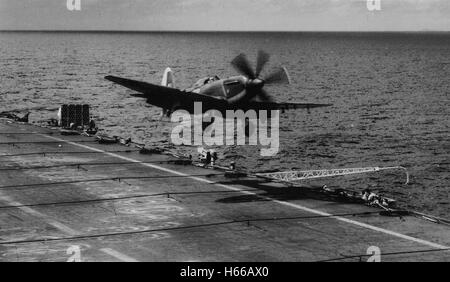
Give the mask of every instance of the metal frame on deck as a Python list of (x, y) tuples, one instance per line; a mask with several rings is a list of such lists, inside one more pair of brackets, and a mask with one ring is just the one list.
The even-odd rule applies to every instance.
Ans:
[(265, 173), (257, 173), (256, 176), (264, 178), (288, 183), (292, 183), (298, 181), (310, 179), (331, 177), (348, 175), (355, 174), (369, 173), (387, 170), (392, 170), (401, 169), (405, 171), (406, 175), (406, 181), (405, 185), (409, 183), (409, 174), (406, 168), (399, 166), (393, 167), (375, 167), (353, 168), (334, 169), (324, 170), (316, 170), (294, 171), (279, 172)]

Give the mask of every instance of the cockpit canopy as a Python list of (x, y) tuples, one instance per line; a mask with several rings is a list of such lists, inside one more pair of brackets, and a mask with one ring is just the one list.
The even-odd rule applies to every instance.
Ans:
[(210, 77), (206, 77), (199, 80), (189, 89), (186, 90), (193, 92), (215, 97), (226, 99), (233, 97), (245, 91), (245, 86), (248, 80), (245, 76), (237, 76), (222, 80), (217, 76)]
[(199, 79), (199, 80), (191, 87), (195, 89), (200, 88), (207, 84), (212, 83), (212, 82), (220, 80), (220, 79), (216, 74), (215, 76), (207, 77)]

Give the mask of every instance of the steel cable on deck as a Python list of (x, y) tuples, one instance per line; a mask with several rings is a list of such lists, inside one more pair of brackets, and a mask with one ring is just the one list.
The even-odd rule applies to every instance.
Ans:
[(179, 192), (164, 192), (152, 194), (133, 195), (120, 197), (103, 198), (93, 199), (80, 200), (66, 201), (55, 202), (43, 203), (30, 204), (16, 205), (0, 206), (0, 209), (9, 209), (27, 207), (51, 206), (66, 205), (90, 204), (93, 203), (109, 202), (140, 198), (155, 197), (167, 196), (169, 198), (173, 195), (191, 195), (214, 194), (239, 193), (244, 191), (247, 192), (252, 192), (259, 191), (256, 189), (244, 189), (246, 190), (232, 191), (228, 190), (208, 191), (201, 191)]
[(14, 141), (4, 142), (0, 142), (0, 145), (11, 145), (30, 144), (54, 144), (71, 142), (82, 143), (98, 143), (98, 140), (65, 140), (64, 142), (60, 141)]
[(24, 153), (16, 154), (0, 155), (0, 158), (5, 157), (15, 157), (26, 156), (37, 155), (41, 155), (46, 156), (44, 155), (63, 154), (94, 154), (115, 153), (129, 153), (138, 152), (141, 150), (114, 150), (110, 151), (104, 151), (100, 152), (94, 151), (64, 151), (44, 152), (36, 152)]
[[(181, 162), (189, 160), (185, 159), (173, 159), (171, 160), (164, 160), (149, 162), (114, 162), (106, 163), (108, 162), (100, 163), (81, 163), (63, 164), (44, 166), (16, 167), (12, 167), (0, 168), (0, 172), (5, 171), (40, 169), (52, 168), (61, 167), (68, 167), (75, 166), (81, 169), (81, 166), (97, 166), (120, 165), (148, 164), (175, 163), (181, 161)], [(412, 211), (407, 211), (410, 215), (418, 217), (441, 224), (449, 225), (450, 220), (448, 220), (429, 215), (424, 214)], [(18, 185), (22, 187), (35, 186), (47, 185), (66, 184), (82, 182), (109, 181), (107, 180), (119, 181), (122, 179), (118, 178), (109, 178), (107, 179), (100, 179), (76, 181), (53, 183), (34, 184), (24, 185)], [(79, 203), (83, 203), (120, 200), (120, 198), (116, 199), (107, 199), (85, 200)], [(50, 203), (46, 204), (23, 205), (23, 207), (28, 206), (53, 205), (59, 204), (57, 203)], [(128, 179), (151, 178), (164, 178), (165, 176), (159, 177), (128, 177)], [(201, 176), (221, 176), (224, 174), (207, 174), (205, 175), (198, 175)], [(0, 189), (5, 188), (3, 189), (21, 188), (14, 186), (7, 186), (5, 187), (0, 187)], [(124, 199), (131, 198), (146, 197), (147, 195), (139, 196), (134, 196), (122, 198)], [(62, 204), (74, 204), (78, 201), (72, 202), (62, 202)], [(82, 153), (91, 153), (91, 151), (81, 152)], [(2, 207), (0, 205), (0, 208), (8, 208), (8, 206)], [(117, 151), (120, 152), (131, 152), (129, 151)], [(81, 153), (79, 152), (69, 152), (72, 153)], [(39, 153), (29, 153), (32, 154), (41, 154)], [(66, 152), (57, 152), (60, 153), (68, 153)]]
[(217, 174), (209, 173), (211, 174), (185, 175), (175, 175), (153, 176), (133, 176), (113, 177), (107, 178), (89, 179), (83, 180), (63, 181), (59, 182), (37, 183), (32, 184), (12, 185), (0, 186), (0, 190), (13, 189), (24, 188), (29, 187), (33, 187), (37, 188), (36, 186), (58, 185), (71, 184), (91, 182), (114, 181), (128, 180), (151, 179), (156, 179), (179, 178), (202, 177), (224, 176), (225, 173)]
[(156, 164), (171, 163), (182, 162), (183, 160), (178, 159), (175, 159), (171, 160), (165, 160), (146, 162), (145, 161), (139, 162), (113, 162), (91, 163), (88, 162), (84, 163), (79, 163), (59, 164), (43, 166), (31, 166), (25, 167), (27, 166), (6, 167), (0, 168), (0, 171), (12, 171), (16, 170), (18, 171), (23, 170), (44, 169), (64, 167), (76, 167), (80, 168), (82, 166), (99, 166), (118, 165), (122, 165), (145, 164)]
[[(407, 251), (395, 252), (385, 253), (381, 253), (380, 256), (391, 256), (396, 255), (415, 254), (422, 253), (441, 252), (450, 251), (450, 248), (446, 248), (444, 249), (431, 249), (423, 250)], [(315, 262), (335, 262), (352, 259), (357, 259), (361, 262), (364, 257), (365, 257), (369, 258), (373, 256), (373, 254), (363, 254), (365, 255), (360, 255), (344, 256), (339, 258), (329, 259), (317, 261)]]
[(296, 217), (284, 217), (262, 218), (245, 219), (237, 220), (232, 220), (219, 222), (173, 227), (150, 229), (139, 230), (135, 231), (130, 231), (106, 233), (99, 234), (85, 235), (71, 236), (56, 238), (49, 238), (25, 240), (21, 240), (0, 242), (0, 245), (27, 244), (28, 243), (41, 243), (59, 241), (84, 240), (107, 237), (120, 236), (134, 235), (158, 232), (176, 231), (189, 229), (209, 227), (213, 227), (232, 224), (245, 223), (250, 227), (252, 222), (273, 221), (294, 220), (307, 219), (328, 218), (350, 216), (367, 215), (374, 212), (364, 212), (362, 213), (352, 213), (329, 215), (300, 216)]
[(0, 135), (39, 135), (43, 134), (52, 135), (56, 134), (56, 132), (0, 132)]

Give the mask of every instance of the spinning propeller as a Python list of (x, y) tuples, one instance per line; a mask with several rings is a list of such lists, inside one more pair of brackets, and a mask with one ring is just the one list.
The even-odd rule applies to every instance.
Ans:
[(260, 50), (257, 55), (256, 69), (254, 70), (250, 64), (245, 54), (238, 55), (231, 63), (237, 72), (247, 77), (248, 80), (245, 86), (246, 91), (240, 99), (241, 102), (250, 100), (255, 97), (262, 101), (273, 101), (272, 97), (262, 88), (266, 85), (273, 84), (290, 84), (290, 79), (287, 71), (283, 66), (264, 77), (259, 76), (270, 58), (269, 54)]

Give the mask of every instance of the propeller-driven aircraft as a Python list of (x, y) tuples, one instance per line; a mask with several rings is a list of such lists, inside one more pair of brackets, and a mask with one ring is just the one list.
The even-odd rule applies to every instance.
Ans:
[(260, 110), (279, 110), (302, 109), (307, 109), (330, 106), (330, 104), (304, 103), (278, 103), (263, 89), (265, 85), (276, 84), (290, 84), (290, 79), (287, 70), (283, 67), (278, 69), (266, 76), (261, 77), (261, 72), (269, 60), (270, 55), (263, 51), (259, 51), (257, 56), (256, 69), (252, 68), (245, 54), (241, 54), (232, 60), (231, 64), (240, 75), (222, 79), (216, 76), (203, 78), (199, 80), (190, 88), (183, 90), (174, 88), (172, 71), (168, 68), (164, 75), (162, 85), (156, 85), (144, 82), (113, 76), (105, 76), (106, 79), (140, 93), (131, 96), (146, 98), (148, 103), (163, 109), (163, 114), (170, 116), (176, 110), (185, 110), (194, 115), (194, 102), (201, 102), (203, 113), (212, 110), (217, 110), (223, 114), (228, 110), (244, 110), (242, 111), (254, 110), (258, 112)]

